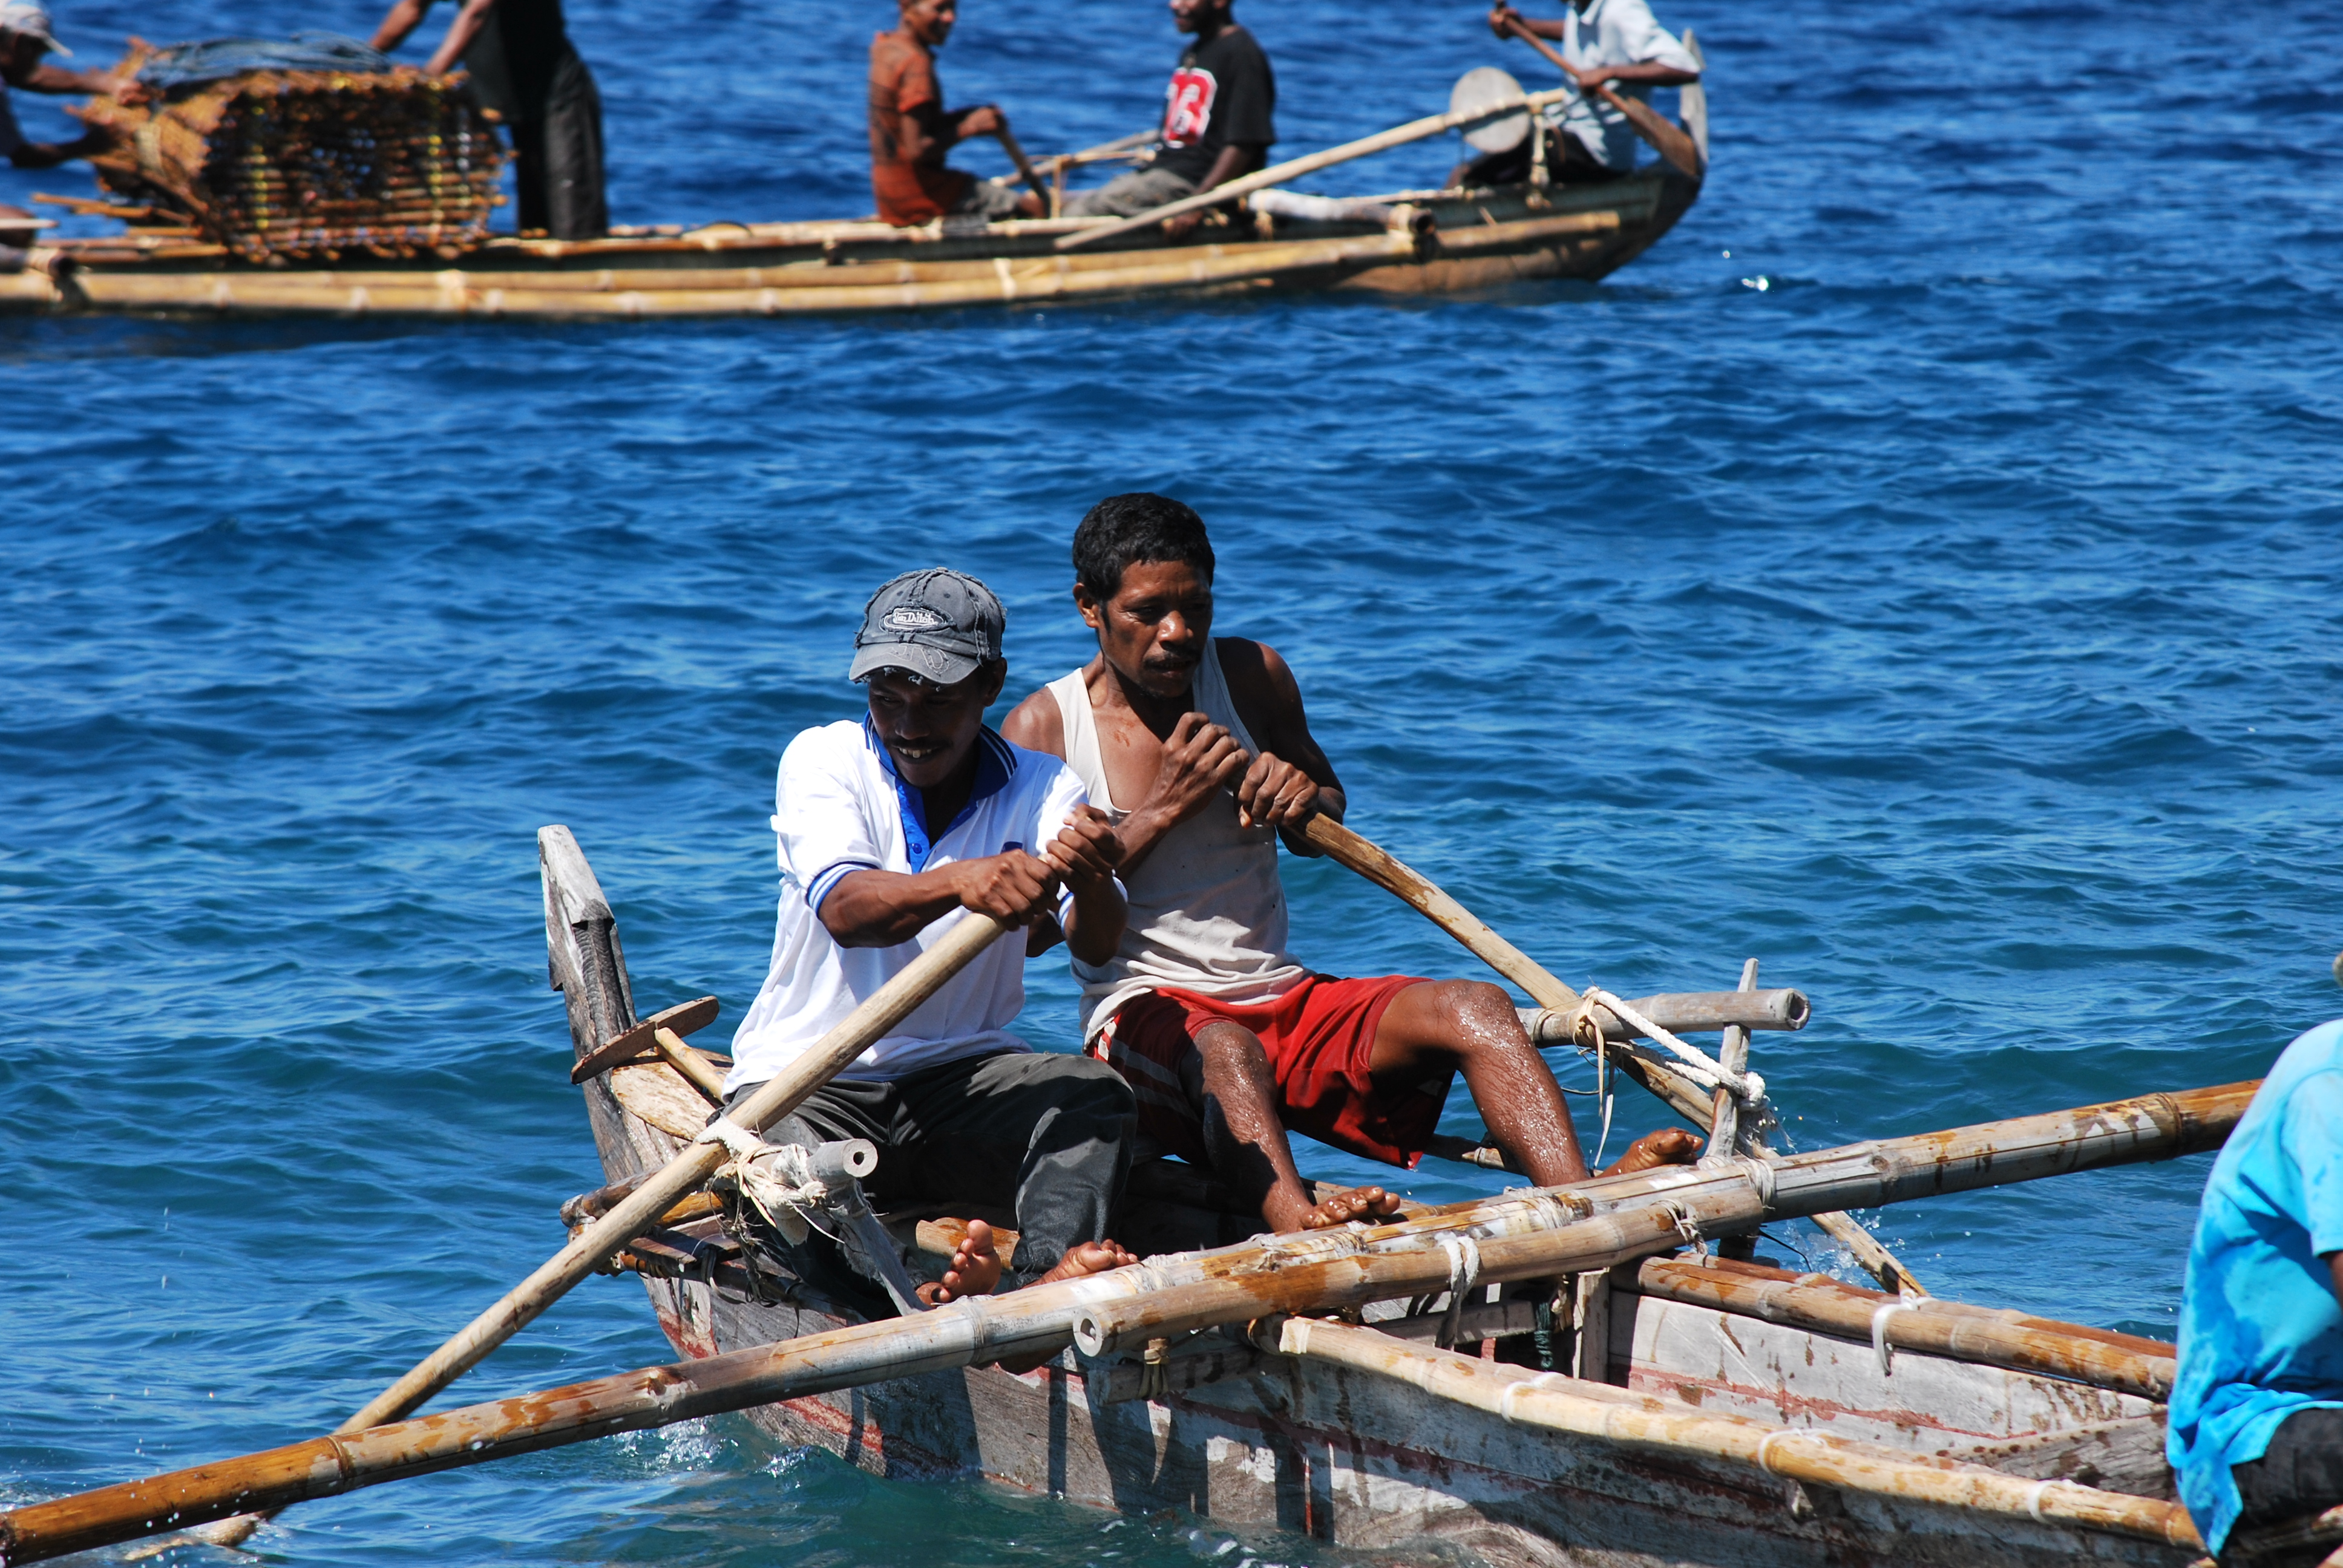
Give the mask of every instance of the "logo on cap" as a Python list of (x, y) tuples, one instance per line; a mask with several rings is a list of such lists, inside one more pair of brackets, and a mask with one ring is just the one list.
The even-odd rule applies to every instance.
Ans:
[(899, 606), (888, 611), (880, 623), (888, 629), (899, 631), (916, 631), (940, 629), (950, 624), (947, 617), (932, 609), (919, 606)]

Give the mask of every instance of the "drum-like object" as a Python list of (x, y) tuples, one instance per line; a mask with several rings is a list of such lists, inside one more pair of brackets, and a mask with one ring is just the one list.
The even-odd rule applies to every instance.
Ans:
[[(1452, 91), (1450, 108), (1451, 114), (1472, 111), (1523, 97), (1523, 88), (1508, 72), (1492, 65), (1472, 69), (1458, 79)], [(1531, 132), (1531, 116), (1526, 109), (1463, 128), (1463, 140), (1477, 151), (1486, 154), (1507, 152), (1520, 146)]]

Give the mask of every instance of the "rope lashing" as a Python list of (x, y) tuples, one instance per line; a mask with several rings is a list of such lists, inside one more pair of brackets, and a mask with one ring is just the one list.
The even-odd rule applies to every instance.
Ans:
[(1450, 1302), (1435, 1343), (1443, 1350), (1452, 1349), (1457, 1341), (1465, 1297), (1476, 1285), (1483, 1263), (1477, 1241), (1473, 1236), (1439, 1236), (1439, 1245), (1448, 1258)]
[(1889, 1323), (1895, 1313), (1915, 1310), (1910, 1303), (1899, 1301), (1881, 1304), (1871, 1316), (1871, 1338), (1883, 1376), (1892, 1376), (1892, 1363), (1895, 1348), (1886, 1337)]
[(1751, 1070), (1736, 1073), (1660, 1026), (1626, 1001), (1598, 987), (1586, 990), (1571, 1021), (1572, 1037), (1582, 1047), (1601, 1053), (1605, 1040), (1595, 1009), (1608, 1010), (1640, 1035), (1650, 1039), (1681, 1060), (1683, 1074), (1704, 1089), (1726, 1088), (1742, 1105), (1754, 1107), (1763, 1101), (1765, 1085), (1762, 1076)]
[(1503, 1420), (1510, 1423), (1516, 1420), (1513, 1408), (1513, 1402), (1523, 1391), (1534, 1391), (1547, 1388), (1559, 1382), (1567, 1381), (1561, 1372), (1548, 1371), (1528, 1379), (1509, 1383), (1500, 1395), (1498, 1412)]
[(814, 1231), (839, 1241), (837, 1232), (819, 1218), (834, 1198), (829, 1184), (801, 1168), (805, 1153), (795, 1145), (774, 1145), (728, 1118), (719, 1118), (702, 1130), (693, 1141), (720, 1143), (734, 1158), (713, 1173), (715, 1178), (730, 1178), (764, 1219), (793, 1244), (803, 1244)]
[(1780, 1473), (1775, 1471), (1769, 1460), (1769, 1451), (1776, 1442), (1811, 1437), (1815, 1434), (1806, 1432), (1789, 1430), (1778, 1430), (1769, 1433), (1759, 1442), (1755, 1458), (1755, 1464), (1763, 1471), (1770, 1474)]

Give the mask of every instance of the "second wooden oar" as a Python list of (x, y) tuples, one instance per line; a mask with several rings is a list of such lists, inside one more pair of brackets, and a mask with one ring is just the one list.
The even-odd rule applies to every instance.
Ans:
[[(1667, 162), (1695, 180), (1704, 178), (1704, 163), (1698, 148), (1690, 135), (1671, 122), (1644, 100), (1617, 93), (1605, 82), (1594, 89), (1604, 101), (1624, 116), (1639, 135), (1654, 147)], [(1566, 59), (1544, 39), (1530, 32), (1518, 21), (1508, 22), (1511, 34), (1527, 43), (1564, 70), (1575, 82), (1577, 76)]]
[(1029, 186), (1044, 202), (1044, 216), (1056, 217), (1056, 206), (1051, 187), (1037, 172), (1020, 143), (1006, 125), (1001, 125), (995, 134), (1019, 174)]
[[(695, 1141), (466, 1327), (335, 1430), (338, 1434), (361, 1431), (407, 1415), (474, 1365), (656, 1223), (676, 1201), (702, 1186), (733, 1155), (722, 1141)], [(729, 1121), (756, 1133), (789, 1112), (907, 1017), (1011, 928), (990, 917), (970, 913), (815, 1044), (734, 1109)], [(248, 1513), (206, 1531), (203, 1538), (215, 1544), (236, 1544), (256, 1528), (259, 1519)]]
[(1576, 87), (1531, 95), (1480, 107), (1422, 118), (1341, 146), (1278, 164), (1121, 221), (1059, 238), (1055, 247), (1061, 251), (1079, 248), (1140, 229), (1182, 214), (1227, 202), (1298, 176), (1481, 121), (1526, 110), (1532, 112), (1576, 95)]
[[(1409, 903), (1546, 1009), (1566, 1013), (1580, 1006), (1580, 994), (1548, 972), (1426, 878), (1359, 834), (1321, 813), (1309, 819), (1302, 835), (1333, 859)], [(1844, 1244), (1865, 1268), (1889, 1288), (1926, 1294), (1909, 1271), (1850, 1215), (1831, 1211), (1810, 1216), (1817, 1226)], [(1621, 1052), (1611, 1059), (1613, 1066), (1699, 1126), (1711, 1126), (1715, 1108), (1687, 1079)]]
[[(1540, 966), (1432, 881), (1368, 839), (1322, 813), (1310, 818), (1302, 835), (1332, 859), (1389, 891), (1421, 912), (1503, 977), (1517, 985), (1543, 1008), (1564, 1013), (1575, 1011), (1583, 1003), (1580, 994)], [(1622, 1052), (1612, 1056), (1611, 1065), (1701, 1127), (1709, 1125), (1710, 1108), (1702, 1091), (1689, 1081), (1665, 1069), (1654, 1067)]]

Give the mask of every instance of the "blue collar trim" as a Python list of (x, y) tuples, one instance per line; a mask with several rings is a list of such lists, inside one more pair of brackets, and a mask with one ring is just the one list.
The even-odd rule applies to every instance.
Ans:
[(970, 819), (981, 802), (1006, 787), (1015, 774), (1016, 761), (1011, 747), (988, 726), (980, 730), (975, 779), (967, 800), (954, 819), (940, 831), (930, 833), (922, 790), (907, 784), (899, 774), (891, 756), (866, 716), (862, 726), (866, 741), (894, 786), (903, 830), (908, 861), (914, 872), (924, 870), (936, 845)]

